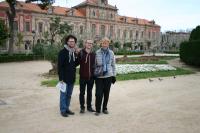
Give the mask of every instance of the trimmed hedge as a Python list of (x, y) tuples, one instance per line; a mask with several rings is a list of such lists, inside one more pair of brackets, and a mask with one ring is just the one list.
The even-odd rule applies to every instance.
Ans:
[(185, 42), (181, 43), (180, 48), (180, 56), (181, 60), (185, 62), (187, 64), (191, 65), (200, 66), (200, 40), (197, 40), (193, 41)]
[(181, 52), (177, 51), (164, 51), (164, 53), (169, 54), (179, 54)]
[(29, 54), (30, 55), (22, 54), (15, 54), (11, 56), (6, 54), (2, 54), (4, 55), (0, 55), (0, 63), (11, 62), (27, 61), (38, 60), (43, 59), (43, 57), (37, 55)]
[[(126, 55), (141, 55), (145, 53), (142, 51), (126, 51)], [(119, 51), (115, 52), (114, 51), (115, 55), (124, 55), (125, 52), (122, 50)]]

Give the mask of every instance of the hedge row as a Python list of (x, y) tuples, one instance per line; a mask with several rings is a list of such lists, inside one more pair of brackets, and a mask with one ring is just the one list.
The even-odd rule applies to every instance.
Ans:
[(179, 51), (164, 51), (164, 53), (169, 54), (179, 54)]
[(190, 65), (193, 65), (200, 66), (200, 40), (196, 40), (198, 41), (193, 41), (185, 42), (181, 43), (180, 48), (180, 56), (181, 60)]
[(126, 52), (126, 55), (141, 55), (145, 53), (142, 51), (125, 51), (121, 50), (116, 52), (115, 51), (115, 55), (124, 55)]
[(29, 54), (30, 55), (21, 54), (17, 55), (17, 54), (10, 56), (11, 55), (7, 55), (3, 54), (5, 55), (0, 55), (0, 63), (11, 62), (27, 61), (38, 60), (43, 59), (43, 57), (37, 55)]

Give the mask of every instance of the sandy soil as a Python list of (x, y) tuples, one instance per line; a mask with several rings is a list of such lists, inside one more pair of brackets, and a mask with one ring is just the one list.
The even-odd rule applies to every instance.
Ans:
[(71, 104), (71, 108), (76, 114), (67, 118), (61, 117), (59, 113), (59, 91), (54, 88), (48, 88), (40, 85), (40, 81), (44, 78), (39, 75), (46, 72), (51, 68), (50, 63), (43, 61), (33, 61), (29, 62), (0, 64), (0, 133), (80, 133), (200, 133), (200, 73), (184, 76), (179, 76), (175, 79), (171, 77), (163, 78), (162, 82), (155, 78), (153, 82), (149, 82), (147, 79), (141, 80), (117, 82), (111, 89), (109, 105), (108, 107), (110, 114), (108, 115), (101, 114), (100, 116), (96, 116), (92, 113), (79, 114), (79, 103), (78, 99), (79, 91), (79, 87), (75, 86)]

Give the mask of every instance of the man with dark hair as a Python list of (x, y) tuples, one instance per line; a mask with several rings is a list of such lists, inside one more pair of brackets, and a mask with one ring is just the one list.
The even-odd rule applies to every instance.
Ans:
[(80, 113), (84, 113), (85, 111), (85, 105), (84, 107), (85, 101), (85, 92), (87, 86), (87, 110), (90, 112), (95, 112), (95, 111), (92, 107), (92, 103), (91, 105), (92, 99), (92, 91), (94, 83), (94, 78), (93, 78), (95, 59), (95, 54), (92, 50), (93, 44), (93, 40), (87, 39), (85, 42), (84, 47), (79, 53), (79, 57), (78, 55), (80, 66), (80, 93), (79, 97), (80, 105)]
[(65, 44), (63, 49), (59, 52), (58, 59), (58, 70), (59, 80), (61, 84), (66, 84), (66, 91), (64, 92), (60, 91), (60, 110), (61, 114), (63, 117), (67, 117), (69, 115), (74, 115), (74, 111), (73, 113), (69, 108), (74, 85), (75, 80), (76, 76), (76, 66), (78, 65), (78, 61), (76, 51), (76, 46), (77, 38), (75, 37), (76, 36), (70, 35), (65, 38)]

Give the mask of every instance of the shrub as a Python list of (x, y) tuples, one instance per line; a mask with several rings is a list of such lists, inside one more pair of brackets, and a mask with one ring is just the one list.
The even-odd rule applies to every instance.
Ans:
[(181, 60), (190, 65), (193, 65), (200, 66), (200, 51), (199, 53), (200, 49), (200, 40), (196, 40), (198, 41), (193, 41), (185, 42), (181, 43), (180, 48), (180, 56)]
[(51, 61), (53, 63), (57, 63), (58, 58), (58, 54), (61, 49), (62, 48), (64, 48), (60, 45), (48, 45), (50, 46), (46, 46), (44, 49), (44, 53), (45, 59)]
[(5, 54), (1, 55), (0, 56), (0, 63), (11, 62), (27, 61), (42, 59), (42, 57), (38, 55), (28, 54), (30, 55), (22, 54), (16, 54), (12, 55)]
[(33, 54), (43, 56), (44, 54), (44, 44), (40, 43), (37, 43), (33, 48)]
[(125, 51), (125, 49), (122, 49), (114, 53), (117, 55), (124, 55), (125, 52), (126, 52), (126, 55), (139, 55), (144, 54), (144, 51), (127, 51), (128, 50)]
[(200, 40), (200, 26), (197, 26), (196, 28), (192, 30), (189, 40), (189, 41), (196, 40)]
[(164, 51), (164, 53), (169, 54), (179, 54), (179, 51)]

